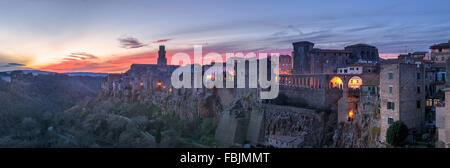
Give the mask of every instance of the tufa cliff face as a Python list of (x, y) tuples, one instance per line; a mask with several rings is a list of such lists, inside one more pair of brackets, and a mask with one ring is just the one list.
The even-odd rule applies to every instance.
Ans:
[(193, 88), (183, 88), (177, 89), (172, 87), (171, 82), (171, 78), (172, 72), (179, 66), (163, 65), (145, 65), (133, 64), (130, 70), (123, 74), (111, 74), (102, 81), (101, 92), (101, 97), (106, 98), (113, 98), (120, 101), (130, 103), (137, 103), (152, 104), (156, 105), (163, 110), (163, 113), (170, 114), (175, 114), (185, 119), (193, 119), (198, 117), (203, 118), (210, 118), (217, 117), (222, 111), (224, 106), (228, 106), (235, 99), (238, 94), (237, 89), (221, 89)]
[(212, 89), (202, 88), (186, 88), (176, 89), (171, 87), (171, 74), (178, 66), (158, 65), (132, 65), (131, 69), (123, 74), (111, 74), (102, 81), (100, 98), (113, 100), (130, 104), (139, 103), (157, 106), (163, 114), (175, 115), (184, 120), (194, 120), (198, 118), (217, 118), (217, 129), (215, 129), (215, 139), (231, 144), (244, 144), (276, 146), (280, 141), (290, 147), (379, 147), (377, 140), (379, 135), (378, 120), (376, 113), (368, 113), (352, 123), (337, 124), (337, 113), (333, 111), (318, 110), (268, 104), (262, 104), (258, 99), (258, 89), (234, 89), (216, 88)]
[(334, 133), (332, 139), (332, 143), (330, 147), (347, 148), (373, 148), (386, 147), (379, 141), (380, 131), (380, 127), (379, 123), (380, 115), (378, 109), (374, 109), (373, 113), (365, 114), (361, 114), (364, 116), (350, 123), (346, 123), (342, 122), (337, 125), (334, 129)]
[(190, 120), (198, 118), (219, 118), (218, 127), (216, 131), (216, 138), (225, 142), (241, 144), (249, 140), (254, 145), (263, 143), (263, 139), (264, 110), (257, 98), (257, 89), (214, 88), (213, 89), (201, 88), (186, 88), (176, 89), (172, 87), (170, 79), (172, 72), (177, 68), (174, 66), (150, 65), (133, 65), (129, 71), (123, 74), (110, 74), (102, 83), (101, 98), (106, 99), (112, 98), (120, 102), (125, 102), (130, 104), (137, 103), (152, 104), (157, 106), (161, 109), (163, 114), (167, 114), (176, 115), (183, 119)]

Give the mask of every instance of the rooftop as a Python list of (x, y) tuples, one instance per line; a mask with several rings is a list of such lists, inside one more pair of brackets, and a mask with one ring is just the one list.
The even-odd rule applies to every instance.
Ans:
[(333, 49), (324, 49), (314, 48), (314, 50), (312, 51), (317, 52), (332, 53), (347, 53), (351, 54), (353, 52), (345, 50)]
[(307, 41), (300, 41), (298, 42), (294, 42), (293, 45), (302, 44), (314, 44), (314, 43)]
[(380, 63), (381, 61), (381, 64), (397, 64), (398, 63), (398, 59), (381, 59)]
[(345, 48), (349, 48), (364, 47), (371, 47), (375, 48), (375, 46), (373, 46), (366, 44), (359, 43), (359, 44), (350, 45), (345, 47)]
[(449, 42), (445, 43), (436, 44), (431, 46), (430, 45), (430, 49), (437, 49), (450, 48), (450, 43), (450, 39)]
[(280, 55), (280, 58), (291, 58), (291, 56), (289, 55)]

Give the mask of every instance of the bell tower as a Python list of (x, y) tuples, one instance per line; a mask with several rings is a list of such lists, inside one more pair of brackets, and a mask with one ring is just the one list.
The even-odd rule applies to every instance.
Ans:
[(166, 56), (165, 46), (164, 45), (160, 45), (159, 47), (158, 56), (157, 64), (160, 65), (167, 65), (167, 61)]

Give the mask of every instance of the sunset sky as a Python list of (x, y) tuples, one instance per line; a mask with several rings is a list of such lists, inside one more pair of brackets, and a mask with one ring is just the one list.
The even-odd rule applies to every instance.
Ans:
[(357, 43), (364, 43), (375, 45), (383, 56), (394, 56), (398, 53), (418, 51), (427, 51), (431, 44), (447, 42), (450, 38), (450, 1), (444, 0), (378, 0), (374, 1), (358, 0), (321, 0), (263, 1), (259, 0), (239, 1), (226, 0), (220, 1), (196, 1), (106, 0), (1, 0), (0, 5), (0, 71), (16, 69), (35, 69), (59, 72), (125, 72), (132, 63), (156, 63), (158, 45), (165, 44), (169, 58), (173, 53), (181, 51), (191, 53), (193, 44), (203, 45), (204, 52), (277, 51), (288, 54), (292, 49), (292, 42), (306, 40), (316, 43), (317, 48), (342, 48), (347, 45)]

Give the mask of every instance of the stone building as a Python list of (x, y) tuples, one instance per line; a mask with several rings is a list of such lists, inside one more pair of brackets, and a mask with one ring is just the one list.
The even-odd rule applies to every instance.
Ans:
[(420, 64), (403, 63), (398, 59), (394, 59), (392, 60), (383, 61), (380, 73), (380, 84), (379, 88), (380, 92), (380, 100), (381, 128), (380, 133), (381, 141), (385, 141), (387, 128), (395, 121), (400, 120), (404, 122), (410, 129), (415, 128), (420, 128), (423, 126), (425, 119), (425, 110), (424, 67)]
[(398, 59), (399, 63), (414, 64), (424, 67), (425, 79), (424, 83), (426, 104), (425, 112), (426, 116), (426, 125), (434, 126), (435, 111), (436, 106), (444, 97), (442, 90), (444, 85), (445, 77), (445, 65), (442, 63), (437, 63), (432, 61), (427, 58), (428, 52), (415, 52), (411, 53), (398, 55)]
[(443, 43), (437, 44), (430, 46), (431, 53), (431, 57), (432, 61), (436, 62), (437, 63), (445, 63), (445, 62), (448, 58), (450, 54), (449, 50), (450, 48), (450, 39), (448, 43)]
[(282, 74), (291, 74), (292, 72), (292, 57), (288, 55), (280, 55), (279, 60), (279, 73)]
[(314, 43), (306, 41), (293, 43), (293, 74), (288, 74), (280, 75), (280, 93), (286, 95), (289, 103), (299, 106), (311, 107), (319, 109), (328, 109), (333, 111), (337, 111), (338, 122), (352, 122), (355, 118), (358, 123), (363, 118), (367, 117), (378, 110), (379, 61), (378, 51), (376, 47), (364, 44), (358, 44), (347, 46), (342, 50), (336, 49), (322, 49), (314, 48)]
[(375, 63), (379, 62), (379, 55), (378, 50), (376, 47), (365, 44), (356, 44), (354, 45), (346, 46), (345, 49), (345, 51), (350, 51), (351, 53), (350, 57), (352, 61), (352, 63)]
[[(436, 110), (436, 123), (438, 138), (438, 142), (443, 143), (445, 148), (450, 148), (450, 105), (449, 107), (450, 101), (450, 75), (446, 75), (446, 78), (445, 89), (443, 89), (445, 93), (445, 102), (442, 102), (437, 105)], [(446, 70), (448, 74), (450, 71), (450, 60), (446, 60)], [(437, 146), (440, 147), (442, 146)]]
[(293, 51), (293, 70), (295, 74), (324, 74), (337, 73), (337, 68), (344, 67), (352, 64), (359, 63), (377, 63), (379, 59), (378, 49), (376, 47), (365, 44), (359, 44), (347, 46), (344, 50), (330, 49), (322, 49), (314, 48), (314, 43), (306, 41), (302, 41), (293, 43), (294, 50)]

